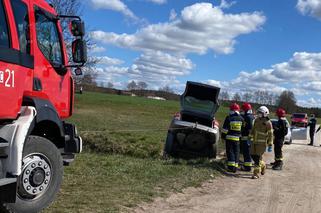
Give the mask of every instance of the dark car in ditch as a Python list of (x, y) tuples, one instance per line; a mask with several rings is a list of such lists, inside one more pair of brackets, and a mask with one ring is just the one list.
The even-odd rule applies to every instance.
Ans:
[(187, 82), (185, 91), (181, 96), (180, 100), (181, 108), (180, 112), (175, 115), (170, 125), (164, 150), (164, 157), (172, 156), (170, 157), (193, 158), (203, 157), (212, 158), (216, 158), (217, 146), (220, 136), (218, 123), (215, 119), (215, 114), (219, 108), (218, 95), (219, 97), (220, 88), (196, 82)]

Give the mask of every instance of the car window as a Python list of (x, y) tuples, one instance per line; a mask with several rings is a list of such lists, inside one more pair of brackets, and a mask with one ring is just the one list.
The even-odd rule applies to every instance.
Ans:
[(305, 118), (307, 117), (303, 114), (294, 114), (293, 117), (296, 118)]
[(10, 47), (10, 43), (9, 38), (7, 21), (6, 16), (4, 9), (3, 1), (1, 0), (0, 1), (0, 46), (9, 48)]
[(57, 22), (49, 18), (43, 14), (37, 11), (36, 16), (36, 25), (37, 39), (38, 45), (40, 49), (44, 55), (49, 61), (50, 62), (54, 64), (59, 65), (63, 64), (61, 45), (57, 26)]
[(215, 104), (211, 101), (207, 100), (200, 100), (196, 98), (190, 96), (186, 96), (183, 101), (183, 106), (184, 110), (195, 111), (206, 113), (212, 113)]
[(21, 52), (30, 54), (30, 42), (29, 37), (30, 39), (29, 25), (28, 8), (26, 4), (20, 0), (11, 0), (11, 3), (13, 10), (16, 26), (19, 40), (20, 48)]

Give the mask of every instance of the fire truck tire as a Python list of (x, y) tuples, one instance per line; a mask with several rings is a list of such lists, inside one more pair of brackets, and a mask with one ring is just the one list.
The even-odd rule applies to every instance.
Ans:
[(40, 212), (51, 204), (54, 200), (60, 188), (63, 175), (63, 159), (57, 147), (50, 141), (42, 137), (34, 136), (29, 136), (24, 147), (22, 173), (18, 179), (18, 189), (16, 203), (12, 204), (3, 204), (6, 208), (6, 212), (27, 213), (33, 213)]

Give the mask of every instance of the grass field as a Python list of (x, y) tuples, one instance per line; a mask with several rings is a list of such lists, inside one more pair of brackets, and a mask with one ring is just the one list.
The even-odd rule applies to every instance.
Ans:
[[(76, 107), (74, 117), (69, 120), (77, 125), (84, 140), (85, 149), (83, 153), (77, 156), (76, 161), (69, 167), (65, 167), (64, 183), (56, 201), (46, 212), (115, 212), (132, 207), (142, 202), (151, 200), (157, 196), (163, 196), (170, 192), (179, 191), (189, 186), (196, 186), (216, 175), (216, 165), (206, 160), (182, 161), (161, 161), (161, 154), (168, 127), (173, 115), (179, 111), (179, 102), (150, 100), (145, 98), (110, 95), (99, 93), (86, 93), (76, 97)], [(223, 107), (218, 113), (218, 119), (222, 122), (225, 115)]]

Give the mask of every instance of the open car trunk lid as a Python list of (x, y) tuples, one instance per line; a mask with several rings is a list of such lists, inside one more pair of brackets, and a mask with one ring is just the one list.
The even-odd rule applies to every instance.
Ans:
[(208, 85), (189, 81), (187, 82), (185, 91), (181, 97), (181, 109), (182, 119), (186, 121), (202, 123), (204, 125), (210, 126), (215, 114), (219, 107), (218, 99), (220, 88), (213, 86)]

